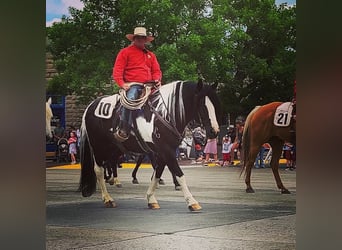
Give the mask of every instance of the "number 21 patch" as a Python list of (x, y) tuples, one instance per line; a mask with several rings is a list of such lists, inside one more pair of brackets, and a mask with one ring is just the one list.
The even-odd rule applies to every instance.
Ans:
[(277, 109), (275, 113), (274, 120), (274, 125), (282, 127), (285, 127), (290, 125), (291, 117), (293, 108), (291, 102), (288, 102), (281, 104)]

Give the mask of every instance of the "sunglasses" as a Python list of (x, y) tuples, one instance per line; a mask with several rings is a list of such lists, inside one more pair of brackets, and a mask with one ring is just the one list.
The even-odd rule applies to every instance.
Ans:
[(145, 36), (134, 36), (134, 39), (139, 39), (144, 40), (148, 38)]

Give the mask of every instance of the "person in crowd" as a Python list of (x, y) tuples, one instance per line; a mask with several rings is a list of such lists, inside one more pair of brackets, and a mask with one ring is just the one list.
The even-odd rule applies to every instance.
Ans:
[(244, 126), (244, 122), (242, 118), (243, 117), (238, 117), (235, 122), (235, 137), (231, 151), (231, 164), (234, 165), (235, 156), (235, 152), (236, 154), (238, 159), (240, 159), (240, 164), (243, 164), (242, 159), (243, 159), (242, 144), (242, 138)]
[(77, 146), (78, 150), (80, 146), (80, 142), (81, 140), (80, 141), (81, 137), (81, 132), (80, 128), (77, 128), (76, 132), (77, 140)]
[(268, 148), (267, 144), (269, 143), (264, 143), (261, 147), (261, 148), (258, 154), (257, 155), (256, 159), (254, 164), (255, 168), (265, 168), (264, 156), (267, 146)]
[(226, 134), (223, 138), (222, 143), (222, 155), (223, 159), (222, 164), (221, 166), (225, 166), (229, 165), (230, 161), (230, 153), (233, 143), (231, 142), (231, 138), (227, 135)]
[(71, 160), (71, 164), (76, 164), (77, 147), (77, 138), (75, 132), (70, 132), (70, 136), (68, 140), (69, 150), (69, 152)]
[(193, 132), (193, 138), (195, 147), (196, 161), (197, 162), (201, 162), (203, 159), (203, 148), (205, 144), (205, 134), (202, 130), (201, 127), (196, 127)]
[(205, 165), (209, 163), (210, 157), (211, 154), (213, 157), (214, 162), (218, 164), (217, 144), (217, 135), (213, 136), (208, 136), (206, 144), (204, 150), (205, 155), (205, 159), (204, 163)]
[(286, 170), (294, 170), (295, 168), (295, 158), (294, 145), (288, 142), (285, 142), (283, 147), (284, 157), (286, 160)]
[[(157, 88), (161, 85), (162, 74), (158, 60), (154, 53), (146, 49), (146, 44), (154, 40), (154, 36), (147, 36), (146, 28), (142, 27), (136, 27), (133, 34), (127, 34), (125, 37), (133, 43), (125, 48), (119, 51), (118, 55), (117, 55), (113, 69), (113, 78), (118, 86), (126, 91), (127, 98), (130, 100), (136, 100), (139, 96), (146, 82), (154, 81)], [(124, 141), (129, 138), (130, 128), (132, 123), (131, 112), (129, 109), (122, 107), (122, 111), (120, 119), (119, 130), (113, 136), (119, 141)]]
[(57, 143), (61, 138), (65, 138), (65, 129), (62, 127), (60, 122), (58, 122), (57, 121), (56, 126), (54, 130), (54, 138), (56, 142)]
[(230, 137), (232, 143), (233, 142), (235, 141), (236, 134), (236, 131), (234, 125), (229, 125), (227, 129), (227, 136)]

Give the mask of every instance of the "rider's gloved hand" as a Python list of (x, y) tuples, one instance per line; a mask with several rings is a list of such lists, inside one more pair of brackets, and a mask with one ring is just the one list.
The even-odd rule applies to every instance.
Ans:
[(155, 87), (158, 88), (161, 86), (161, 81), (159, 80), (155, 80)]
[(126, 91), (130, 88), (130, 84), (129, 83), (125, 83), (120, 87)]

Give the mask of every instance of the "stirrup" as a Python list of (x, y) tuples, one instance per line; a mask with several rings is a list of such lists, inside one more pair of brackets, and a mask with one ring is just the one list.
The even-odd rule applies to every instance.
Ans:
[(120, 142), (123, 142), (127, 140), (129, 136), (128, 134), (126, 137), (125, 137), (121, 135), (120, 134), (120, 130), (117, 130), (114, 134), (114, 138)]

